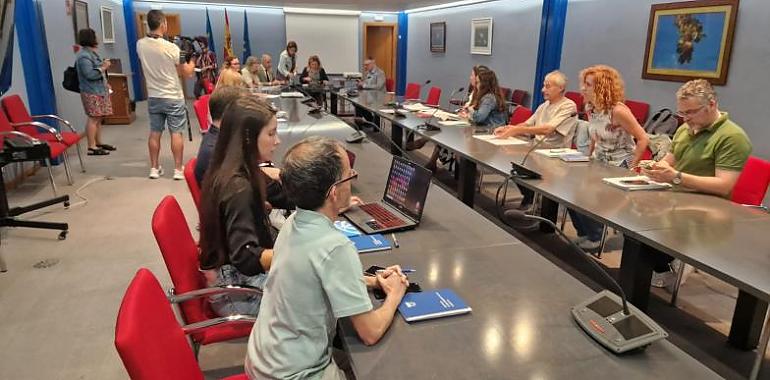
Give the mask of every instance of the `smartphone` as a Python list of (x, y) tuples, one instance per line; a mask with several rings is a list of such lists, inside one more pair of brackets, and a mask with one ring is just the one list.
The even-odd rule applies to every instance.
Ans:
[(621, 180), (620, 182), (621, 184), (632, 185), (648, 185), (649, 183), (648, 181), (644, 180)]
[[(419, 284), (417, 283), (410, 282), (405, 293), (422, 292), (422, 290)], [(372, 291), (372, 292), (376, 300), (382, 300), (386, 298), (386, 294), (385, 293), (382, 289), (377, 288)]]

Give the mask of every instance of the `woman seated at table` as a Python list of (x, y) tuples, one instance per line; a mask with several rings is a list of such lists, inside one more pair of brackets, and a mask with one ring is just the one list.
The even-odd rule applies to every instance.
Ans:
[(223, 70), (220, 74), (220, 76), (215, 87), (215, 88), (226, 87), (235, 87), (244, 88), (245, 84), (240, 73), (232, 70)]
[[(591, 139), (590, 151), (593, 160), (610, 165), (628, 168), (635, 168), (648, 146), (649, 138), (624, 102), (624, 83), (618, 71), (606, 65), (595, 65), (580, 71), (581, 91), (585, 101), (589, 120), (589, 132)], [(576, 242), (581, 248), (588, 250), (600, 249), (603, 230), (602, 224), (569, 208), (570, 217), (578, 235)]]
[(308, 85), (308, 92), (315, 98), (318, 103), (322, 102), (324, 98), (323, 88), (328, 83), (329, 79), (324, 69), (321, 65), (320, 59), (317, 55), (313, 55), (308, 60), (308, 65), (303, 70), (300, 76), (300, 82), (304, 85)]
[(259, 69), (259, 60), (253, 56), (249, 56), (246, 61), (244, 67), (241, 71), (241, 76), (245, 86), (249, 88), (258, 87), (259, 83), (259, 79), (258, 75)]
[[(268, 220), (269, 210), (273, 207), (284, 209), (293, 208), (286, 199), (280, 183), (264, 172), (259, 166), (272, 160), (273, 153), (280, 142), (277, 135), (277, 121), (270, 106), (255, 98), (245, 97), (234, 100), (226, 110), (222, 119), (218, 140), (202, 185), (201, 214), (200, 265), (205, 274), (209, 286), (242, 285), (263, 288), (272, 260), (272, 249), (276, 232)], [(257, 315), (261, 297), (254, 295), (221, 295), (210, 297), (209, 301), (214, 311), (220, 315), (244, 314)]]

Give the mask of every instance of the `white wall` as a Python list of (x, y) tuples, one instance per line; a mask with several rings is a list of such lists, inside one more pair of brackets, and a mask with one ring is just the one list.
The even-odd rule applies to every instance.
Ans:
[[(481, 64), (495, 70), (501, 86), (526, 90), (530, 95), (527, 102), (531, 101), (535, 75), (542, 10), (542, 2), (535, 0), (502, 0), (482, 4), (409, 14), (407, 68), (407, 82), (423, 83), (429, 79), (433, 82), (428, 86), (437, 86), (442, 88), (442, 104), (448, 106), (448, 97), (453, 90), (462, 87), (467, 87), (469, 74), (473, 65)], [(493, 17), (493, 47), (491, 56), (470, 54), (471, 18)], [(429, 26), (431, 22), (446, 22), (446, 53), (431, 53), (429, 49)], [(423, 97), (427, 95), (427, 90), (423, 89)]]

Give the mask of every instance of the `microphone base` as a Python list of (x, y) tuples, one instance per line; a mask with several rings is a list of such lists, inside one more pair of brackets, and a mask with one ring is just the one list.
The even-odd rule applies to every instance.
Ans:
[(510, 172), (511, 176), (522, 179), (541, 179), (542, 177), (540, 174), (525, 167), (520, 164), (511, 161), (512, 168)]
[(348, 143), (362, 143), (366, 136), (362, 131), (356, 131), (348, 137), (345, 141)]
[(668, 334), (654, 321), (634, 306), (628, 303), (629, 315), (624, 314), (621, 298), (608, 290), (604, 290), (587, 300), (573, 307), (571, 311), (573, 317), (581, 328), (591, 337), (610, 351), (617, 354), (644, 349), (651, 344), (659, 340), (667, 338)]

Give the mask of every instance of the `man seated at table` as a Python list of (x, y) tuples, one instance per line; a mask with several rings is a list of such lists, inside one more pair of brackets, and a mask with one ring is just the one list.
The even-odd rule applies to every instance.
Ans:
[(358, 81), (359, 88), (367, 90), (375, 90), (384, 91), (386, 86), (386, 77), (384, 71), (377, 66), (374, 58), (370, 56), (367, 60), (364, 61), (364, 79)]
[[(396, 265), (373, 277), (364, 277), (359, 256), (351, 241), (335, 228), (333, 224), (341, 209), (349, 205), (351, 200), (351, 181), (358, 176), (350, 166), (347, 154), (339, 142), (312, 136), (289, 149), (285, 156), (281, 176), (282, 182), (289, 199), (297, 205), (297, 212), (290, 216), (276, 239), (271, 270), (266, 283), (257, 320), (248, 342), (245, 369), (250, 378), (292, 378), (345, 379), (345, 375), (332, 357), (333, 343), (338, 318), (350, 317), (354, 329), (365, 345), (376, 344), (389, 327), (409, 282)], [(381, 307), (374, 310), (366, 288), (380, 287), (387, 295)]]
[[(496, 128), (493, 132), (497, 138), (505, 138), (517, 136), (528, 136), (535, 135), (539, 139), (545, 140), (540, 144), (544, 148), (567, 148), (571, 147), (577, 121), (577, 107), (575, 103), (564, 96), (567, 84), (567, 78), (561, 71), (553, 71), (545, 76), (541, 91), (545, 100), (536, 110), (532, 116), (522, 123), (515, 125), (508, 125)], [(532, 204), (534, 197), (534, 192), (517, 184), (523, 196), (520, 207), (522, 209), (528, 209)]]
[(264, 85), (273, 85), (279, 82), (275, 79), (275, 75), (272, 66), (272, 57), (268, 54), (263, 54), (261, 58), (261, 63), (257, 69), (257, 75), (260, 83)]
[[(733, 188), (752, 150), (751, 142), (743, 129), (728, 118), (728, 113), (719, 111), (717, 96), (710, 83), (702, 78), (688, 82), (681, 86), (676, 94), (678, 114), (686, 122), (676, 130), (672, 143), (671, 151), (663, 159), (648, 166), (642, 164), (642, 172), (654, 181), (671, 183), (677, 187), (715, 195), (729, 199)], [(662, 254), (656, 260), (653, 286), (664, 287), (671, 284), (677, 276), (670, 267), (680, 268), (679, 263), (669, 265), (674, 258)]]

